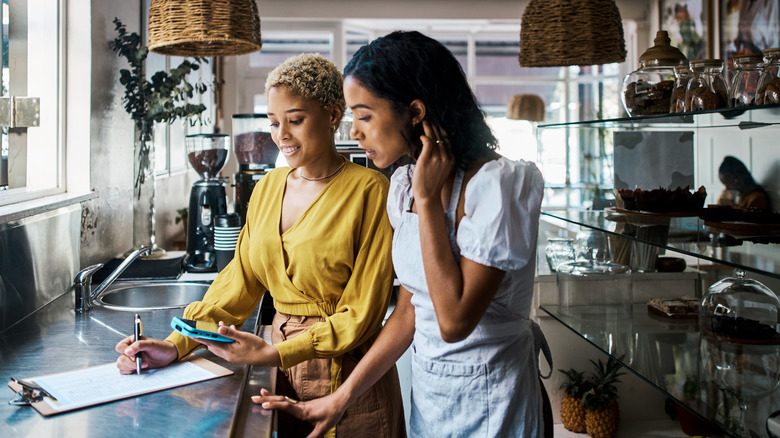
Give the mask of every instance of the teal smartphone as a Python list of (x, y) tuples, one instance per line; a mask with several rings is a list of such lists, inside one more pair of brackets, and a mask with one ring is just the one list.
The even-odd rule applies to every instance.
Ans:
[(193, 338), (197, 338), (221, 342), (230, 343), (234, 342), (234, 340), (223, 336), (218, 333), (219, 325), (211, 322), (199, 321), (189, 319), (185, 319), (177, 317), (173, 317), (171, 323), (171, 327), (175, 330), (184, 335)]

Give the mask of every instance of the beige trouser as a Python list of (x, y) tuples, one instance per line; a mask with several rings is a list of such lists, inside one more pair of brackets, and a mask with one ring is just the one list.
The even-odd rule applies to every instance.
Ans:
[[(394, 365), (380, 380), (348, 408), (344, 416), (336, 426), (337, 437), (366, 437), (377, 438), (381, 437), (394, 438), (406, 436), (402, 401), (398, 376)], [(328, 395), (331, 387), (331, 359), (311, 359), (278, 373), (277, 393), (301, 400), (308, 400)], [(272, 342), (276, 343), (299, 335), (317, 322), (323, 321), (322, 317), (289, 315), (277, 312), (272, 323)], [(279, 413), (279, 428), (280, 436), (288, 437), (305, 436), (312, 428), (307, 424), (303, 424), (292, 417)], [(345, 354), (342, 360), (342, 381), (346, 380), (362, 356), (374, 342), (374, 337), (362, 346)]]

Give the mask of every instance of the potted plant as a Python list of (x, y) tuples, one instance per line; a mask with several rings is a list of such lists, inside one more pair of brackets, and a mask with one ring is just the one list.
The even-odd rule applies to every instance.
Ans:
[(120, 82), (125, 88), (123, 99), (125, 109), (135, 123), (133, 248), (150, 244), (157, 250), (155, 231), (155, 192), (154, 169), (154, 123), (171, 123), (178, 119), (190, 120), (191, 126), (198, 122), (203, 123), (202, 114), (206, 109), (206, 105), (189, 103), (188, 99), (208, 91), (208, 85), (199, 82), (192, 85), (187, 79), (188, 74), (199, 69), (202, 63), (208, 63), (207, 59), (196, 57), (191, 60), (185, 59), (178, 66), (167, 71), (157, 71), (147, 81), (145, 69), (148, 48), (144, 45), (141, 36), (134, 32), (128, 34), (125, 25), (116, 17), (114, 21), (117, 36), (109, 43), (111, 50), (127, 60), (129, 68), (120, 70)]

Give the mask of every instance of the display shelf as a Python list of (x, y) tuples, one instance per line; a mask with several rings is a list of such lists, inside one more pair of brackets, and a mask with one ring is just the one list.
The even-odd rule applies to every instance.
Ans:
[(664, 129), (677, 126), (687, 129), (696, 128), (735, 127), (739, 129), (750, 129), (776, 125), (780, 124), (780, 103), (758, 107), (736, 108), (730, 108), (671, 114), (664, 114), (634, 117), (629, 117), (561, 123), (539, 124), (538, 129), (573, 128), (614, 128), (629, 129), (633, 128), (642, 129), (659, 127)]
[[(659, 317), (649, 313), (646, 304), (634, 304), (631, 314), (594, 318), (582, 318), (563, 315), (559, 306), (543, 305), (540, 309), (598, 349), (619, 361), (624, 367), (680, 405), (686, 413), (695, 416), (709, 431), (699, 434), (712, 436), (713, 432), (728, 436), (739, 436), (733, 425), (736, 419), (725, 414), (731, 400), (712, 383), (702, 378), (699, 367), (701, 346), (697, 319), (679, 320)], [(765, 402), (749, 413), (748, 425), (752, 432), (761, 430), (769, 412), (777, 409)], [(603, 315), (602, 311), (595, 314)]]
[[(780, 181), (777, 170), (780, 166), (780, 149), (776, 147), (780, 129), (780, 104), (757, 107), (539, 125), (540, 157), (558, 165), (563, 156), (567, 167), (566, 188), (612, 185), (619, 188), (645, 189), (705, 186), (707, 193), (705, 207), (716, 203), (724, 187), (719, 175), (719, 166), (726, 155), (734, 156), (746, 163), (752, 175), (770, 194), (774, 212), (780, 211)], [(698, 327), (698, 319), (678, 320), (648, 314), (647, 303), (635, 303), (629, 316), (597, 309), (593, 314), (613, 316), (587, 319), (563, 315), (557, 305), (540, 305), (543, 311), (598, 349), (620, 361), (627, 369), (674, 401), (686, 412), (721, 430), (715, 434), (735, 436), (766, 436), (765, 423), (770, 413), (780, 408), (780, 390), (750, 403), (746, 416), (749, 431), (737, 431), (734, 419), (736, 401), (715, 386), (714, 379), (700, 375), (700, 359), (706, 352)], [(569, 202), (577, 197), (566, 197), (564, 206), (551, 205), (543, 209), (542, 220), (554, 226), (556, 233), (574, 236), (580, 231), (594, 230), (608, 233), (614, 263), (629, 251), (643, 250), (645, 244), (659, 249), (658, 254), (677, 255), (695, 263), (704, 287), (704, 281), (716, 281), (723, 271), (719, 267), (741, 269), (775, 283), (780, 277), (780, 223), (715, 222), (702, 220), (697, 212), (686, 214), (658, 214), (610, 209), (570, 208)], [(659, 289), (657, 296), (676, 296), (676, 292)], [(598, 167), (589, 166), (595, 159)]]
[(780, 279), (780, 242), (780, 235), (761, 235), (760, 231), (752, 235), (743, 235), (707, 225), (705, 221), (695, 216), (651, 215), (640, 216), (634, 215), (620, 215), (611, 210), (549, 210), (541, 212), (544, 220), (563, 228), (567, 227), (562, 222), (605, 232), (612, 235), (655, 246), (674, 252), (691, 256), (712, 262), (761, 274)]

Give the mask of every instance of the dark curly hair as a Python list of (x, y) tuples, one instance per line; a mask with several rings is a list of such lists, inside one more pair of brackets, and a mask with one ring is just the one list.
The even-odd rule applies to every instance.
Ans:
[[(459, 62), (443, 44), (417, 31), (395, 31), (360, 48), (344, 69), (344, 78), (351, 76), (374, 94), (389, 101), (397, 114), (402, 116), (414, 99), (421, 99), (426, 107), (426, 119), (445, 131), (452, 147), (455, 163), (458, 168), (464, 169), (475, 159), (488, 155), (497, 146), (497, 141), (485, 120), (485, 113), (481, 110)], [(416, 159), (422, 149), (419, 136), (423, 134), (421, 123), (407, 140)]]

